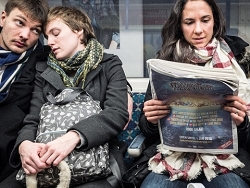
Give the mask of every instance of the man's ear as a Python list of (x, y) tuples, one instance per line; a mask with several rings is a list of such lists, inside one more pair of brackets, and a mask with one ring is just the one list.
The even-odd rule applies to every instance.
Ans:
[(2, 11), (0, 21), (0, 26), (3, 27), (5, 20), (7, 16), (6, 12), (4, 11)]

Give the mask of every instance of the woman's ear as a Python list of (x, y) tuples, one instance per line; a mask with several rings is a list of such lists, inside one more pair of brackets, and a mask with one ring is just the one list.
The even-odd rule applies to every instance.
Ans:
[(79, 37), (83, 36), (83, 34), (84, 30), (82, 28), (79, 32), (78, 30), (77, 33)]
[(83, 42), (84, 40), (84, 36), (85, 38), (84, 34), (84, 30), (82, 28), (80, 31), (76, 31), (77, 35), (80, 40), (81, 43), (85, 43)]

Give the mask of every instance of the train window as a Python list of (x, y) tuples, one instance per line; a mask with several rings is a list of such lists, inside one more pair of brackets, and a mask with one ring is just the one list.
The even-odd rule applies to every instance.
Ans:
[[(104, 45), (106, 52), (116, 54), (121, 58), (126, 75), (131, 78), (148, 78), (146, 63), (146, 60), (150, 58), (154, 58), (161, 45), (161, 30), (162, 26), (168, 17), (173, 6), (174, 0), (93, 0), (47, 0), (51, 6), (58, 5), (67, 5), (76, 6), (86, 11), (90, 17), (94, 26), (98, 40)], [(250, 4), (249, 0), (216, 0), (223, 13), (226, 20), (226, 24), (227, 34), (239, 36), (250, 43)]]

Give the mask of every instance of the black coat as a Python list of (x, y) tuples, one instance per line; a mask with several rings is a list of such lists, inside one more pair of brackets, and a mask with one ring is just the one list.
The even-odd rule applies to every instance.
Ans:
[[(76, 130), (84, 136), (86, 140), (86, 144), (80, 148), (86, 150), (104, 143), (109, 142), (110, 152), (120, 167), (115, 170), (120, 170), (120, 174), (124, 172), (126, 167), (123, 161), (123, 153), (122, 149), (125, 143), (117, 141), (117, 134), (122, 131), (128, 119), (127, 83), (126, 77), (122, 67), (122, 63), (118, 57), (114, 55), (104, 53), (103, 59), (96, 69), (92, 70), (87, 74), (84, 86), (84, 90), (92, 96), (94, 100), (100, 101), (100, 106), (103, 110), (98, 114), (87, 118), (73, 125), (69, 130)], [(47, 61), (41, 61), (36, 64), (36, 78), (30, 107), (30, 111), (23, 121), (24, 127), (20, 130), (10, 157), (10, 164), (15, 168), (20, 168), (21, 163), (18, 148), (20, 143), (25, 140), (34, 141), (36, 137), (37, 130), (40, 119), (39, 115), (42, 105), (47, 101), (46, 96), (49, 92), (54, 95), (66, 88), (59, 74), (49, 67), (47, 65)], [(94, 183), (97, 187), (101, 187), (104, 185), (98, 185)], [(20, 184), (17, 183), (18, 184), (11, 187), (16, 187)], [(111, 166), (116, 163), (111, 162)], [(14, 181), (12, 176), (10, 181)]]
[(9, 160), (10, 154), (13, 148), (19, 131), (22, 127), (22, 123), (24, 118), (29, 111), (30, 106), (31, 94), (33, 90), (35, 73), (35, 65), (37, 61), (46, 59), (48, 55), (49, 48), (45, 47), (44, 50), (34, 51), (29, 58), (21, 72), (19, 77), (11, 85), (8, 95), (0, 104), (0, 129), (1, 127), (0, 136), (0, 182), (12, 173), (15, 170), (9, 166)]
[[(69, 130), (75, 129), (84, 136), (86, 140), (86, 145), (81, 148), (86, 150), (107, 142), (116, 137), (123, 129), (128, 120), (127, 101), (127, 83), (125, 74), (122, 68), (122, 63), (117, 56), (113, 55), (104, 54), (103, 59), (96, 69), (90, 71), (87, 75), (85, 83), (85, 91), (91, 95), (94, 100), (100, 101), (100, 106), (103, 110), (98, 115), (94, 115), (76, 123)], [(19, 144), (25, 140), (34, 141), (36, 137), (37, 128), (41, 117), (39, 116), (42, 105), (47, 102), (46, 96), (49, 92), (54, 95), (66, 88), (59, 74), (49, 67), (47, 65), (47, 61), (42, 62), (38, 62), (36, 68), (36, 82), (33, 93), (31, 102), (30, 113), (24, 118), (24, 126), (18, 135), (14, 148), (10, 157), (10, 162), (13, 167), (19, 167), (20, 163), (20, 159), (18, 151)]]

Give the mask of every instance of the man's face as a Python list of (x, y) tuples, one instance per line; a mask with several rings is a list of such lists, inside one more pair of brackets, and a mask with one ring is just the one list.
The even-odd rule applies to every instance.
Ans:
[(5, 11), (3, 11), (1, 16), (0, 25), (2, 28), (2, 30), (0, 34), (0, 46), (6, 50), (8, 50), (17, 53), (21, 53), (27, 50), (33, 46), (38, 41), (41, 30), (42, 25), (40, 22), (34, 21), (25, 14), (18, 9), (16, 8), (12, 10), (8, 16), (7, 15)]

